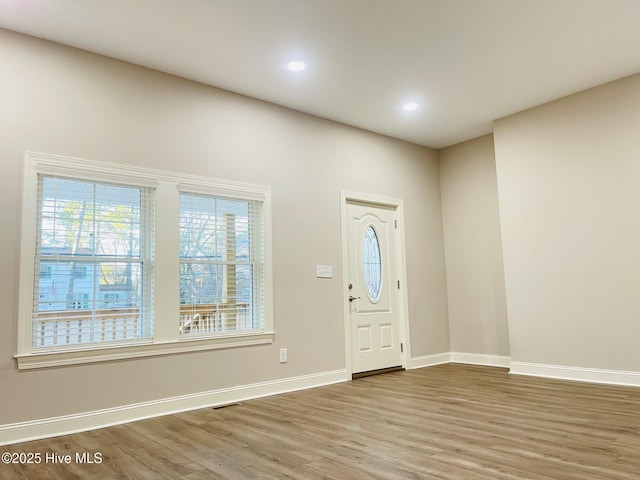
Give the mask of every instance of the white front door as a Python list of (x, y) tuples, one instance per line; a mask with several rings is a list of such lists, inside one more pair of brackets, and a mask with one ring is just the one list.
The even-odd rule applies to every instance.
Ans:
[(364, 204), (347, 202), (348, 224), (347, 240), (348, 244), (348, 265), (347, 294), (349, 298), (349, 312), (352, 374), (402, 366), (403, 360), (400, 332), (400, 317), (399, 270), (397, 266), (398, 239), (395, 209)]

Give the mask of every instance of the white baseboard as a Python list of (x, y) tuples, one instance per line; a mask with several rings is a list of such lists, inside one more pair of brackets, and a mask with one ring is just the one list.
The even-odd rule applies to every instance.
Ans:
[(450, 354), (451, 359), (450, 361), (454, 363), (459, 363), (476, 365), (491, 366), (505, 368), (509, 368), (511, 363), (510, 357), (506, 356), (483, 354), (452, 352)]
[(476, 365), (500, 367), (503, 368), (509, 368), (510, 364), (510, 357), (506, 356), (455, 352), (445, 352), (443, 353), (411, 358), (408, 369), (428, 367), (446, 363), (460, 363)]
[(0, 426), (0, 445), (5, 445), (91, 430), (149, 418), (192, 410), (217, 406), (272, 395), (348, 381), (350, 378), (345, 369), (314, 374), (199, 393), (106, 409), (64, 416), (17, 423)]
[(443, 353), (411, 358), (409, 365), (409, 369), (427, 367), (447, 363), (459, 363), (507, 368), (509, 368), (509, 374), (534, 376), (538, 377), (606, 384), (640, 387), (640, 372), (609, 370), (529, 363), (513, 361), (507, 356), (454, 352)]
[(451, 362), (449, 351), (444, 353), (428, 355), (427, 356), (413, 357), (409, 361), (408, 369), (413, 369), (426, 367), (438, 365)]
[(540, 364), (513, 361), (510, 364), (510, 374), (524, 375), (567, 380), (606, 384), (630, 386), (640, 387), (640, 372), (609, 370), (564, 366)]

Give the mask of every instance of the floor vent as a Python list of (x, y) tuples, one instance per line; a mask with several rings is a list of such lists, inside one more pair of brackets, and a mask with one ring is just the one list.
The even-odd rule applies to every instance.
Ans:
[(214, 410), (217, 410), (226, 408), (236, 406), (242, 405), (242, 403), (231, 403), (227, 404), (219, 405), (211, 408)]

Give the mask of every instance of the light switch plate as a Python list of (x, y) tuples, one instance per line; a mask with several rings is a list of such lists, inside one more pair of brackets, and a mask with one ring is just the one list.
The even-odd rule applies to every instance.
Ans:
[(328, 265), (317, 265), (316, 268), (316, 274), (317, 278), (332, 278), (333, 276), (333, 267)]

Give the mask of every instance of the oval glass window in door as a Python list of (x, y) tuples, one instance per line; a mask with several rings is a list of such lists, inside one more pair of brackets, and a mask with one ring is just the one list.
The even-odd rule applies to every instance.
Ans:
[(378, 237), (375, 230), (371, 224), (364, 231), (362, 250), (362, 261), (365, 287), (367, 295), (370, 301), (375, 303), (380, 299), (382, 280), (382, 268), (380, 247)]

